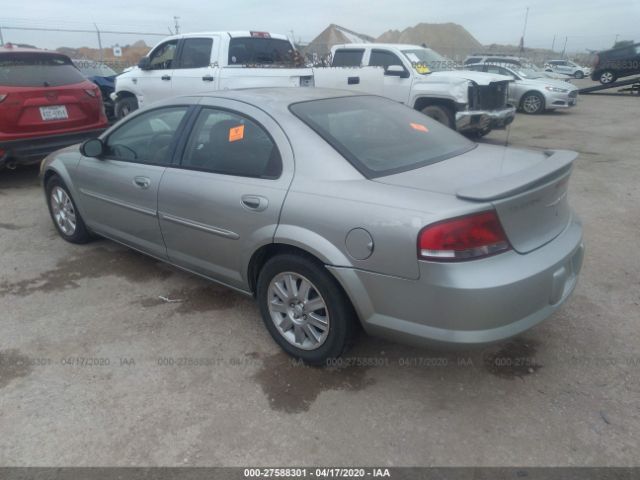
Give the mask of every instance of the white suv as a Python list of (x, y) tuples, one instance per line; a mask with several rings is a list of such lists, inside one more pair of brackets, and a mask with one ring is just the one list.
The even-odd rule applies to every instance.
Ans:
[(550, 60), (545, 63), (544, 67), (545, 71), (559, 73), (569, 75), (575, 77), (576, 79), (580, 79), (591, 74), (591, 69), (588, 67), (581, 66), (571, 61), (567, 60)]

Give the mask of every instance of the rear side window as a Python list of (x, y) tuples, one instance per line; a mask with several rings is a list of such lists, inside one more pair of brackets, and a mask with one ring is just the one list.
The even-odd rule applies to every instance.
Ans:
[(364, 51), (363, 49), (341, 49), (336, 51), (332, 61), (332, 66), (336, 67), (355, 66), (360, 66), (362, 62)]
[(212, 38), (188, 38), (183, 41), (182, 50), (180, 56), (179, 68), (196, 68), (207, 67), (210, 63), (213, 40)]
[(282, 166), (280, 154), (272, 139), (260, 125), (246, 117), (229, 111), (209, 108), (204, 108), (199, 114), (185, 150), (181, 166), (187, 168), (221, 174), (260, 178), (277, 178), (281, 175)]
[(0, 54), (0, 85), (7, 86), (40, 87), (53, 87), (74, 84), (85, 81), (85, 78), (69, 58), (63, 55), (23, 52)]
[(463, 153), (475, 147), (475, 144), (461, 135), (426, 116), (410, 108), (388, 99), (372, 96), (350, 96), (297, 103), (290, 106), (291, 112), (308, 125), (330, 144), (367, 178), (376, 178), (429, 165)]
[(276, 39), (265, 37), (240, 37), (240, 38), (230, 38), (229, 50), (228, 65), (257, 65), (288, 64), (292, 63), (293, 48), (288, 40)]

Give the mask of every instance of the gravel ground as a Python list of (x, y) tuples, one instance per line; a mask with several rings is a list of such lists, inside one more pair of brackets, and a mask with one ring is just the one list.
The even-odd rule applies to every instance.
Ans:
[(639, 98), (583, 96), (575, 110), (534, 116), (518, 115), (509, 132), (494, 132), (483, 141), (536, 148), (566, 148), (581, 152), (570, 185), (570, 201), (584, 221), (587, 252), (581, 279), (573, 296), (551, 319), (512, 341), (469, 352), (446, 352), (415, 349), (363, 336), (347, 357), (363, 364), (336, 369), (310, 369), (291, 362), (271, 341), (251, 299), (176, 270), (103, 239), (80, 247), (59, 239), (49, 219), (34, 169), (0, 172), (0, 316), (0, 465), (74, 466), (191, 465), (202, 466), (293, 465), (548, 466), (564, 465), (639, 466), (640, 432), (640, 256), (637, 251), (640, 222), (640, 137), (638, 133)]

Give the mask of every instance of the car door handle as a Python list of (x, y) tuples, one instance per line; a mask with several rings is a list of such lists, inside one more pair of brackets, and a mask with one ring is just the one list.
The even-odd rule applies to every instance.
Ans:
[(135, 185), (139, 187), (139, 188), (146, 189), (150, 186), (151, 182), (149, 178), (140, 176), (136, 176), (133, 181)]
[(203, 76), (202, 79), (203, 81), (210, 82), (214, 81), (215, 79), (214, 77), (210, 75), (205, 75), (207, 76)]
[(164, 75), (160, 78), (163, 80), (167, 81), (171, 79), (171, 76), (167, 75)]
[(268, 206), (268, 199), (264, 197), (256, 195), (243, 195), (241, 199), (242, 205), (246, 208), (256, 211), (264, 211)]

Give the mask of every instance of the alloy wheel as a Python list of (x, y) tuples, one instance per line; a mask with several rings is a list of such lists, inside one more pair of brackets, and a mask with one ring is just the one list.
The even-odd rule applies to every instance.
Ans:
[(536, 95), (529, 95), (524, 99), (523, 104), (523, 108), (526, 113), (536, 113), (540, 109), (542, 104), (542, 100)]
[(57, 225), (63, 234), (67, 236), (71, 236), (75, 233), (77, 224), (76, 217), (76, 213), (71, 199), (65, 191), (65, 190), (58, 186), (55, 186), (51, 192), (50, 200), (54, 219)]
[(610, 83), (613, 81), (613, 75), (612, 73), (607, 71), (602, 73), (600, 79), (601, 83), (605, 84)]
[(308, 278), (293, 272), (282, 272), (274, 277), (269, 284), (267, 301), (271, 319), (276, 327), (278, 332), (287, 342), (296, 347), (305, 350), (314, 350), (320, 347), (325, 341), (329, 333), (330, 323), (329, 313), (325, 301), (315, 285)]

